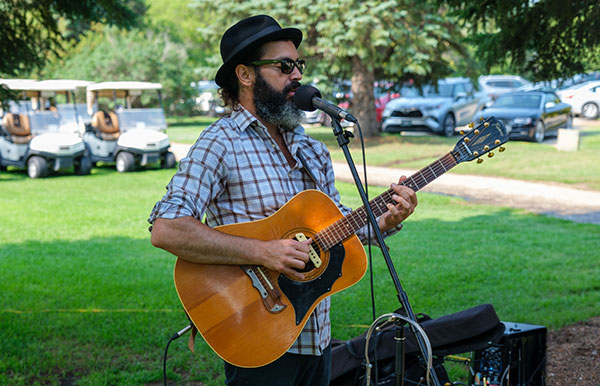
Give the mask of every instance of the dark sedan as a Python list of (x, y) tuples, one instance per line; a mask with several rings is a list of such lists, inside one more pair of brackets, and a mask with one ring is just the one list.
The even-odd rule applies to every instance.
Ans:
[(475, 123), (481, 116), (485, 119), (492, 116), (504, 122), (509, 134), (509, 139), (525, 139), (541, 143), (545, 137), (557, 135), (559, 128), (572, 128), (572, 120), (571, 105), (562, 102), (558, 96), (552, 91), (529, 91), (527, 92), (512, 92), (499, 96), (491, 106), (478, 113), (474, 118)]

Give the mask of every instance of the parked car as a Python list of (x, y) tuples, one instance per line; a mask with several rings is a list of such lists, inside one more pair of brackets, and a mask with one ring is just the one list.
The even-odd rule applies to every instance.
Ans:
[(542, 142), (547, 136), (556, 135), (559, 128), (572, 128), (571, 106), (561, 101), (555, 92), (526, 91), (507, 93), (499, 96), (491, 106), (476, 114), (473, 118), (474, 122), (481, 118), (486, 119), (493, 116), (502, 121), (506, 126), (510, 139), (525, 139), (536, 142)]
[(531, 83), (522, 77), (514, 75), (481, 75), (478, 79), (479, 88), (492, 100), (496, 99), (500, 95), (530, 85)]
[(596, 119), (600, 117), (600, 81), (592, 81), (584, 83), (578, 84), (571, 87), (557, 92), (561, 99), (565, 102), (571, 104), (574, 115), (580, 115), (589, 119)]
[(400, 91), (401, 98), (393, 99), (387, 103), (382, 115), (382, 131), (387, 132), (418, 131), (428, 131), (447, 136), (454, 135), (456, 126), (462, 126), (468, 124), (475, 113), (482, 108), (486, 100), (473, 86), (468, 78), (447, 78), (438, 82), (437, 87), (430, 85), (425, 86), (420, 90), (415, 87), (403, 87)]
[(214, 81), (208, 80), (203, 80), (191, 84), (198, 91), (198, 95), (195, 99), (196, 106), (200, 112), (209, 116), (221, 116), (230, 113), (230, 109), (221, 105), (218, 93), (219, 87)]

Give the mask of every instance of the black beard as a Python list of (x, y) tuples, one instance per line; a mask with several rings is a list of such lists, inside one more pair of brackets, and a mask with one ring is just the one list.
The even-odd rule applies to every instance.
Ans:
[(271, 123), (277, 126), (284, 131), (291, 131), (299, 125), (304, 118), (304, 112), (297, 107), (293, 102), (287, 98), (287, 92), (300, 86), (300, 83), (295, 81), (288, 85), (280, 92), (271, 87), (261, 75), (260, 71), (256, 71), (256, 81), (253, 92), (254, 103), (258, 117), (265, 122)]

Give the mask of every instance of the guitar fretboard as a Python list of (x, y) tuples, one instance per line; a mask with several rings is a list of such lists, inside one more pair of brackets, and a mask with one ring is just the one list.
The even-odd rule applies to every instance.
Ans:
[[(356, 209), (343, 218), (337, 221), (313, 236), (315, 240), (324, 250), (328, 250), (335, 245), (356, 233), (360, 229), (368, 223), (367, 209), (363, 206)], [(416, 192), (458, 164), (454, 154), (450, 152), (431, 164), (421, 169), (402, 182), (401, 185), (409, 187)], [(376, 218), (389, 210), (386, 204), (396, 204), (392, 197), (394, 192), (391, 188), (369, 201), (369, 204)]]

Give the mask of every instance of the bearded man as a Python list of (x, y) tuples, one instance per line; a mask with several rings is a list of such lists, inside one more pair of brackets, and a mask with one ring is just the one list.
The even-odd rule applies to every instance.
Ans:
[[(308, 189), (319, 189), (333, 200), (345, 215), (352, 210), (340, 204), (329, 153), (325, 145), (307, 135), (300, 124), (304, 114), (293, 103), (294, 92), (299, 87), (306, 64), (299, 56), (297, 49), (303, 39), (301, 31), (294, 28), (283, 28), (270, 16), (258, 15), (241, 20), (225, 32), (220, 45), (223, 64), (215, 76), (222, 98), (233, 110), (231, 115), (218, 120), (203, 131), (185, 158), (180, 161), (178, 170), (168, 185), (166, 195), (155, 205), (148, 221), (152, 224), (152, 244), (190, 262), (204, 264), (221, 264), (262, 266), (296, 280), (304, 279), (303, 269), (308, 262), (311, 240), (280, 239), (267, 241), (230, 235), (219, 231), (216, 226), (263, 219), (274, 213), (297, 194)], [(262, 367), (244, 368), (225, 363), (226, 384), (234, 385), (328, 385), (330, 370), (330, 300), (328, 296), (316, 306), (297, 339), (282, 357)], [(402, 221), (412, 213), (417, 203), (416, 194), (409, 188), (392, 183), (395, 205), (389, 204), (388, 211), (378, 218), (379, 228), (388, 236), (398, 231)], [(362, 241), (366, 242), (366, 230), (357, 232)]]

